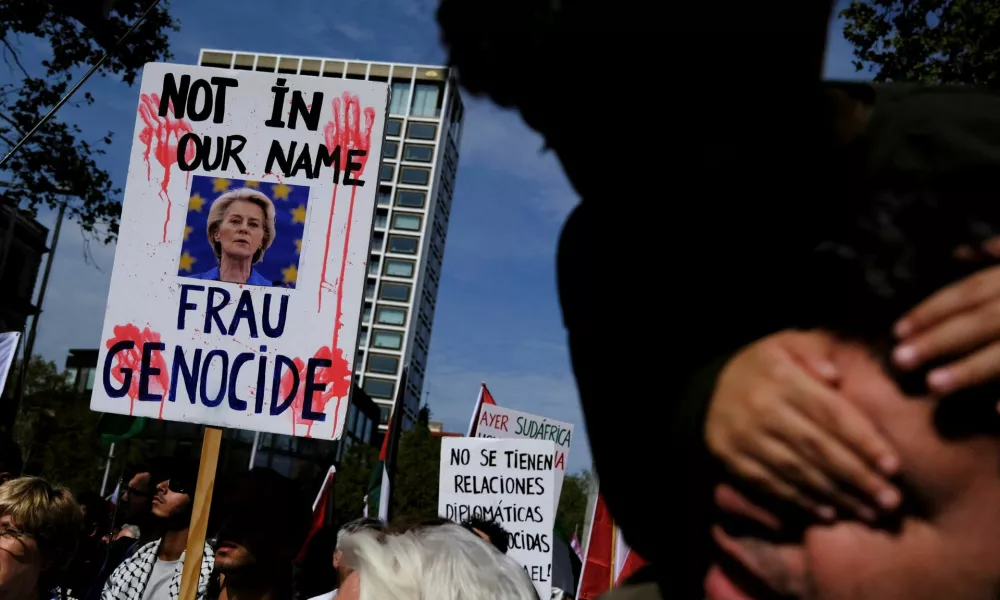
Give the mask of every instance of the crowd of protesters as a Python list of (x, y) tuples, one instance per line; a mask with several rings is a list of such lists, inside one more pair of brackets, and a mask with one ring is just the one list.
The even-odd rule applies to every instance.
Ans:
[[(537, 593), (524, 569), (507, 555), (507, 531), (494, 522), (470, 521), (460, 524), (443, 519), (387, 523), (369, 517), (312, 532), (312, 508), (295, 482), (269, 469), (254, 469), (217, 482), (197, 589), (197, 600), (366, 600), (378, 598), (419, 599), (425, 598), (537, 600)], [(178, 600), (197, 481), (197, 465), (176, 461), (136, 469), (114, 498), (106, 499), (91, 491), (77, 494), (38, 477), (22, 476), (17, 446), (9, 443), (0, 457), (0, 597), (4, 600)]]

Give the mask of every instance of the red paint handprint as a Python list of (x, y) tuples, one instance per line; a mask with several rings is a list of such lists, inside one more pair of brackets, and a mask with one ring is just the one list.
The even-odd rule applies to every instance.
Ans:
[(327, 147), (331, 153), (338, 145), (341, 149), (340, 160), (340, 169), (345, 170), (348, 150), (363, 150), (365, 155), (357, 157), (357, 161), (362, 164), (359, 174), (363, 173), (370, 155), (371, 135), (375, 119), (375, 109), (367, 106), (364, 110), (364, 127), (362, 131), (360, 101), (358, 96), (345, 91), (341, 98), (332, 99), (333, 120), (327, 123), (324, 129), (324, 139)]
[[(125, 369), (131, 370), (131, 377), (129, 387), (126, 394), (130, 401), (130, 408), (129, 415), (133, 413), (134, 403), (139, 397), (139, 376), (142, 358), (143, 347), (148, 343), (154, 343), (162, 341), (160, 334), (147, 328), (141, 331), (133, 324), (115, 326), (113, 332), (115, 336), (106, 341), (106, 348), (110, 349), (120, 342), (127, 341), (133, 344), (133, 348), (118, 352), (115, 359), (115, 364), (111, 371), (111, 376), (122, 385), (126, 382)], [(159, 369), (159, 373), (150, 377), (149, 392), (165, 397), (169, 389), (169, 371), (165, 360), (161, 351), (153, 351), (151, 355), (150, 366), (154, 369)], [(161, 398), (159, 415), (162, 420), (163, 402)]]
[[(160, 98), (158, 94), (141, 94), (138, 112), (145, 125), (139, 134), (139, 139), (145, 146), (143, 157), (147, 165), (147, 180), (151, 180), (151, 167), (150, 154), (154, 156), (163, 169), (160, 194), (167, 204), (167, 210), (164, 224), (163, 241), (166, 242), (166, 233), (170, 218), (171, 206), (168, 189), (173, 165), (177, 163), (177, 149), (180, 138), (187, 133), (193, 133), (191, 124), (184, 120), (172, 118), (173, 108), (172, 102), (167, 115), (163, 117), (158, 116)], [(185, 150), (185, 159), (189, 162), (195, 158), (195, 147), (190, 143)]]
[[(340, 149), (338, 166), (341, 172), (346, 171), (349, 150), (362, 150), (365, 154), (352, 158), (362, 166), (355, 177), (359, 178), (363, 174), (371, 154), (371, 135), (375, 120), (375, 110), (371, 107), (364, 107), (364, 125), (362, 130), (360, 98), (345, 91), (340, 98), (335, 97), (332, 101), (333, 119), (324, 126), (324, 142), (331, 154), (338, 146)], [(327, 278), (327, 271), (330, 240), (338, 187), (335, 182), (328, 223), (324, 256), (322, 266), (320, 288), (318, 294), (318, 312), (322, 310), (323, 293), (333, 287)], [(357, 186), (353, 186), (352, 191), (344, 239), (344, 252), (338, 281), (343, 282), (354, 203)], [(341, 322), (341, 306), (342, 286), (338, 286), (337, 312), (333, 348), (337, 348), (337, 337)]]
[[(336, 432), (340, 406), (339, 399), (348, 396), (351, 383), (351, 369), (342, 352), (332, 353), (330, 348), (322, 347), (313, 358), (331, 360), (331, 366), (316, 368), (314, 379), (317, 383), (326, 383), (326, 389), (320, 392), (315, 392), (310, 406), (313, 413), (324, 413), (328, 402), (334, 398), (338, 398), (337, 406), (332, 415), (334, 419), (332, 433)], [(294, 363), (297, 371), (299, 384), (291, 407), (292, 411), (293, 434), (297, 422), (307, 423), (306, 437), (311, 437), (311, 429), (314, 421), (303, 416), (305, 383), (308, 374), (306, 363), (299, 358), (294, 358)], [(282, 378), (279, 388), (281, 398), (287, 398), (293, 386), (294, 378), (292, 372), (286, 372)]]

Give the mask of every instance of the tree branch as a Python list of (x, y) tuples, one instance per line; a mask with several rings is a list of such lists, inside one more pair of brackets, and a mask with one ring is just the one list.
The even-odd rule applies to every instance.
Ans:
[(6, 114), (0, 113), (0, 119), (8, 123), (16, 132), (22, 136), (24, 135), (24, 132), (16, 122), (11, 119)]
[[(20, 61), (17, 50), (11, 45), (6, 36), (0, 36), (0, 41), (10, 53), (10, 55), (17, 67), (21, 70), (22, 74), (26, 77), (30, 76), (28, 72)], [(3, 56), (9, 67), (11, 62), (7, 61), (8, 56), (6, 51)]]

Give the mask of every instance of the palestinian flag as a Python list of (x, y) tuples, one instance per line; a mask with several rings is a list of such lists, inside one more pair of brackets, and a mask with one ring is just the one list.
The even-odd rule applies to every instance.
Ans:
[(331, 466), (328, 470), (327, 474), (322, 484), (319, 492), (312, 506), (313, 516), (309, 532), (296, 560), (301, 563), (305, 558), (310, 543), (313, 537), (326, 525), (327, 517), (327, 511), (333, 489), (333, 481), (336, 474), (336, 466)]
[(387, 430), (383, 440), (378, 462), (373, 470), (369, 484), (365, 504), (365, 516), (376, 515), (384, 522), (389, 522), (389, 509), (391, 502), (392, 483), (394, 479), (399, 440), (402, 428), (403, 403), (407, 381), (408, 367), (404, 367)]
[(99, 418), (97, 429), (102, 444), (107, 445), (120, 443), (139, 435), (145, 429), (147, 422), (146, 417), (134, 417), (116, 414), (105, 413)]
[(481, 387), (472, 418), (469, 429), (468, 437), (475, 437), (482, 405), (485, 404), (496, 405), (496, 403), (486, 386), (485, 382), (481, 382)]
[(597, 598), (609, 590), (621, 584), (639, 569), (647, 563), (627, 545), (621, 532), (615, 523), (601, 495), (598, 494), (593, 511), (577, 597), (581, 600), (591, 600)]

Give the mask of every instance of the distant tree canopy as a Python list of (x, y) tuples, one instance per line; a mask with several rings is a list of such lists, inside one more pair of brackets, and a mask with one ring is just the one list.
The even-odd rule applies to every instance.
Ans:
[[(89, 410), (89, 397), (76, 391), (68, 380), (65, 372), (60, 371), (56, 364), (36, 355), (29, 361), (24, 386), (24, 397), (19, 417), (15, 425), (15, 438), (21, 447), (25, 474), (38, 475), (68, 487), (75, 492), (87, 490), (97, 491), (101, 482), (102, 470), (107, 451), (99, 442), (96, 426), (101, 414)], [(4, 402), (12, 402), (14, 397), (14, 384), (19, 367), (15, 364), (11, 370), (10, 385), (5, 389)]]
[(840, 15), (845, 19), (844, 36), (854, 47), (854, 65), (857, 70), (869, 70), (877, 82), (916, 82), (928, 84), (971, 84), (993, 86), (1000, 84), (1000, 0), (917, 0), (906, 2), (895, 0), (854, 0)]
[[(124, 34), (150, 4), (149, 0), (116, 0), (109, 19), (98, 29), (85, 28), (65, 11), (54, 9), (48, 2), (35, 0), (0, 0), (0, 43), (4, 48), (4, 58), (13, 76), (0, 86), (0, 148), (4, 155), (60, 100), (87, 68), (98, 62), (105, 50)], [(4, 177), (11, 187), (6, 194), (21, 202), (21, 207), (33, 212), (42, 206), (55, 207), (66, 201), (69, 216), (81, 224), (85, 231), (97, 233), (104, 241), (111, 241), (117, 234), (122, 190), (115, 187), (108, 172), (98, 166), (97, 159), (113, 141), (111, 131), (92, 139), (82, 139), (82, 128), (57, 116), (41, 128), (4, 168)], [(169, 1), (163, 0), (97, 71), (98, 76), (119, 78), (126, 85), (133, 84), (144, 64), (169, 59), (168, 33), (177, 29), (177, 22), (169, 15)], [(46, 44), (51, 54), (36, 64), (27, 61), (20, 46), (23, 39)], [(95, 102), (94, 96), (84, 88), (70, 101), (76, 106), (88, 106)]]
[(378, 450), (370, 446), (359, 444), (353, 444), (343, 453), (334, 481), (335, 505), (335, 523), (339, 525), (358, 518), (362, 516), (364, 508), (364, 500), (368, 490), (368, 485), (374, 468), (378, 461)]
[(436, 517), (438, 512), (439, 463), (440, 459), (441, 439), (433, 436), (426, 424), (418, 421), (413, 428), (403, 434), (400, 440), (395, 482), (390, 515), (392, 519), (427, 518)]
[(592, 479), (589, 471), (582, 471), (576, 474), (567, 474), (564, 479), (556, 517), (556, 528), (568, 539), (576, 532), (582, 532), (585, 519), (589, 516), (586, 513)]

